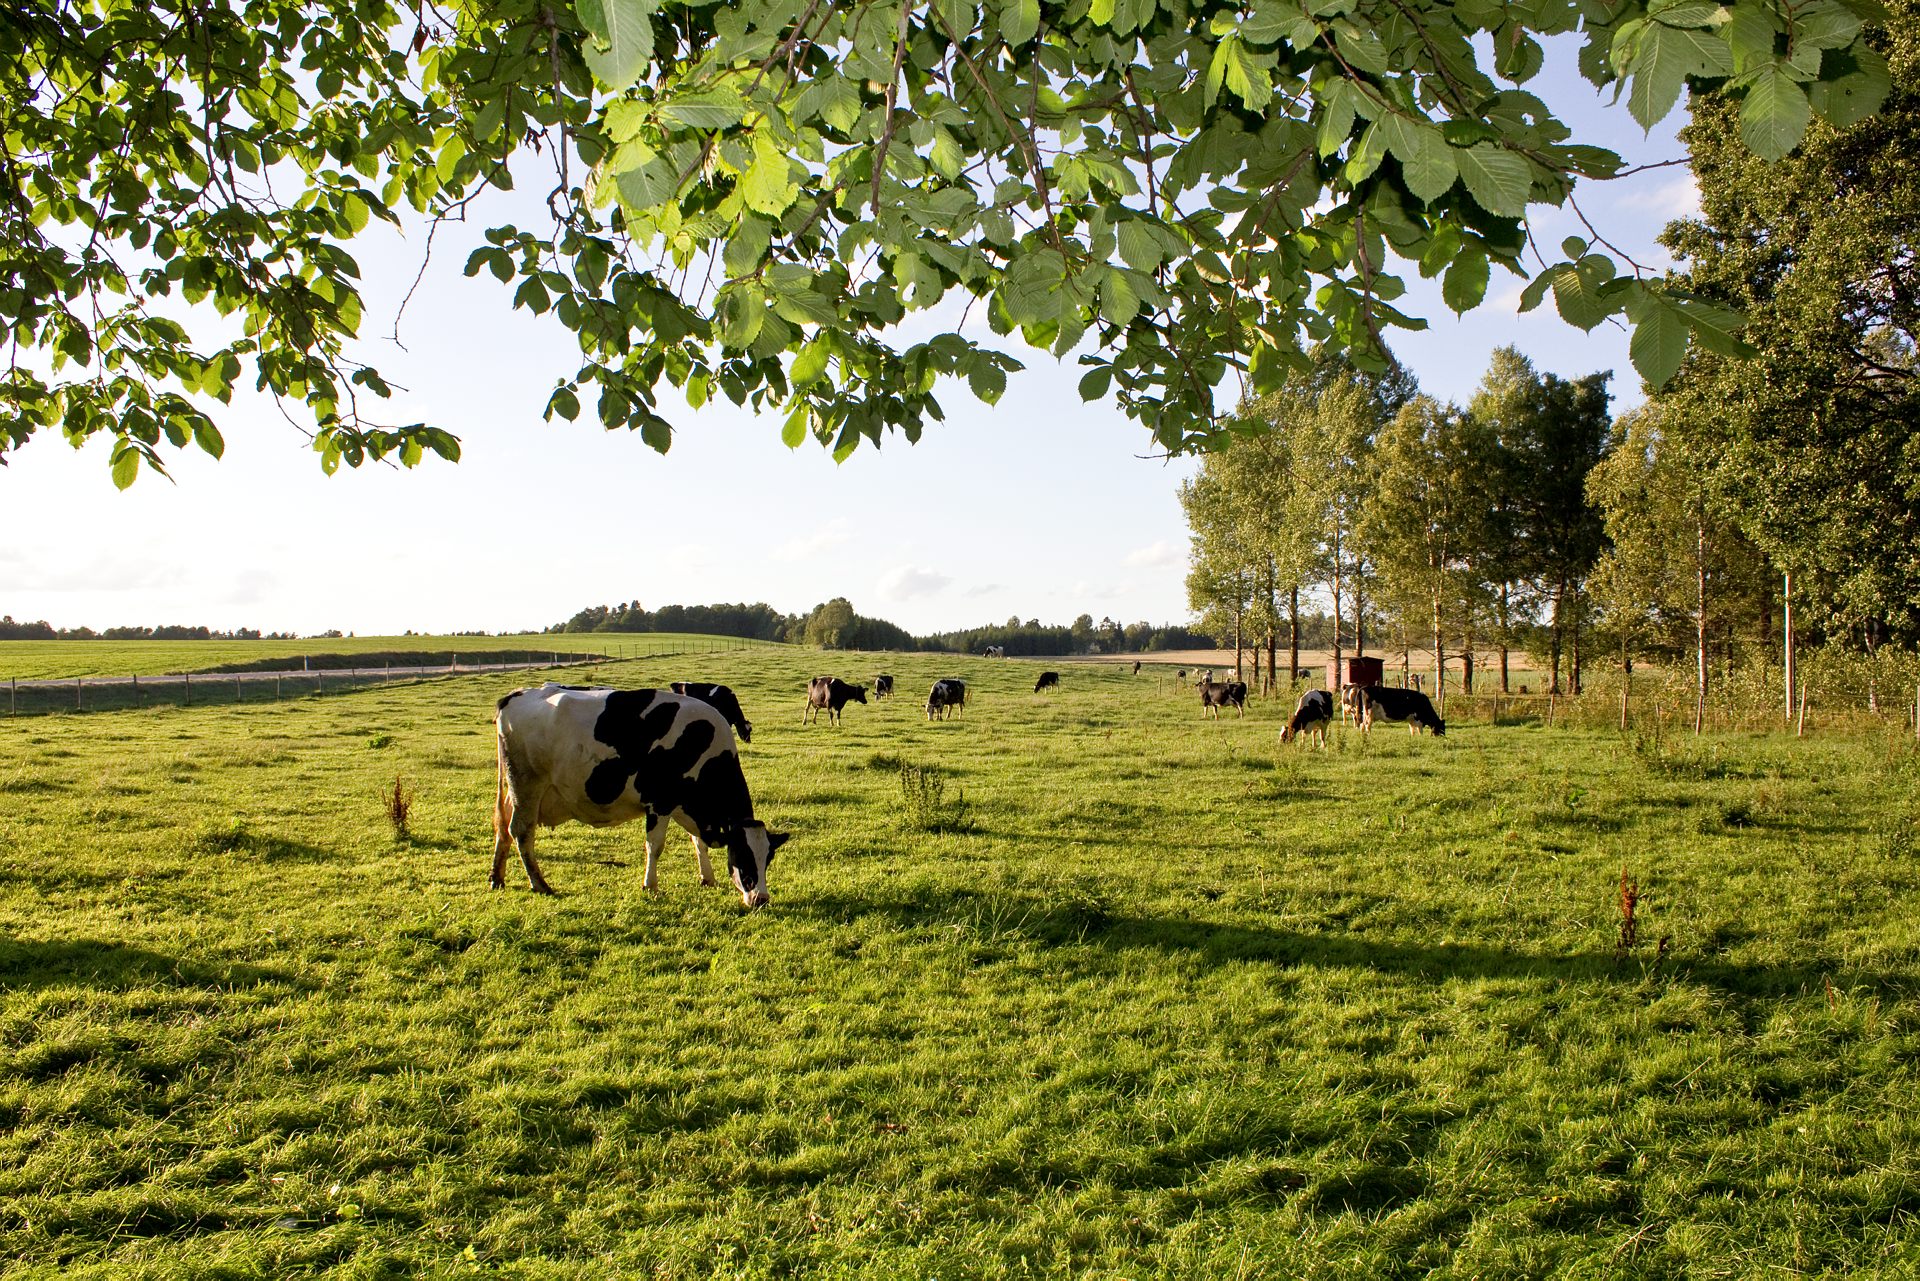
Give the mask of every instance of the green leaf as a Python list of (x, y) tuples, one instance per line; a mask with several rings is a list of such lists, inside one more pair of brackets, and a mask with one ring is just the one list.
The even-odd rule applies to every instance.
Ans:
[(1611, 260), (1602, 255), (1589, 254), (1554, 276), (1551, 285), (1558, 310), (1567, 322), (1589, 332), (1619, 309), (1611, 295), (1603, 296), (1603, 289), (1614, 277), (1615, 269)]
[(790, 162), (767, 130), (761, 130), (754, 137), (754, 160), (740, 180), (742, 197), (748, 208), (756, 212), (776, 217), (792, 205), (798, 197), (799, 186), (792, 179)]
[(1006, 372), (984, 353), (976, 352), (968, 371), (969, 385), (976, 398), (989, 405), (997, 404), (1004, 393), (1007, 382)]
[(619, 93), (635, 85), (651, 60), (653, 52), (653, 33), (650, 18), (658, 0), (581, 0), (576, 11), (592, 37), (583, 45), (582, 54), (592, 75), (609, 91)]
[(1122, 258), (1129, 267), (1144, 273), (1152, 273), (1162, 262), (1161, 243), (1154, 234), (1150, 223), (1142, 219), (1131, 218), (1119, 223), (1117, 230), (1118, 247)]
[(696, 130), (723, 129), (739, 124), (746, 115), (746, 104), (738, 94), (725, 89), (707, 89), (676, 97), (661, 107), (659, 115), (665, 120), (682, 128)]
[(1631, 361), (1644, 380), (1655, 389), (1663, 387), (1680, 367), (1686, 351), (1688, 327), (1685, 317), (1669, 300), (1654, 292), (1644, 291), (1628, 309), (1634, 326), (1629, 349)]
[(1381, 117), (1380, 122), (1388, 149), (1400, 159), (1403, 178), (1410, 192), (1422, 202), (1431, 202), (1450, 190), (1460, 175), (1454, 149), (1448, 146), (1439, 128), (1393, 115)]
[(1853, 52), (1857, 70), (1836, 80), (1816, 82), (1807, 88), (1812, 107), (1822, 118), (1838, 128), (1845, 128), (1877, 114), (1892, 88), (1887, 62), (1878, 52), (1864, 45), (1857, 45)]
[[(1672, 111), (1687, 75), (1722, 76), (1733, 74), (1733, 58), (1728, 45), (1712, 33), (1694, 30), (1683, 30), (1651, 22), (1643, 30), (1632, 57), (1620, 70), (1631, 78), (1632, 86), (1628, 96), (1629, 112), (1647, 130)], [(1616, 64), (1621, 61), (1619, 48), (1615, 49)]]
[(1525, 160), (1492, 143), (1480, 143), (1468, 148), (1454, 150), (1461, 176), (1474, 200), (1489, 213), (1504, 217), (1520, 217), (1524, 215), (1531, 186), (1531, 170)]
[(808, 342), (794, 358), (789, 373), (789, 379), (793, 388), (797, 390), (807, 386), (818, 380), (826, 370), (831, 350), (831, 344), (823, 335)]
[(130, 487), (138, 475), (142, 456), (137, 448), (129, 442), (122, 442), (115, 450), (111, 459), (111, 471), (112, 481), (116, 488), (123, 491)]
[(1001, 0), (999, 11), (1001, 34), (1010, 46), (1021, 46), (1031, 41), (1037, 32), (1040, 18), (1039, 0)]
[(1701, 0), (1653, 0), (1648, 6), (1648, 16), (1658, 23), (1674, 28), (1696, 28), (1712, 26), (1718, 19), (1722, 11), (1718, 5)]
[(1103, 400), (1108, 394), (1114, 371), (1111, 365), (1101, 364), (1093, 367), (1079, 380), (1078, 391), (1083, 402), (1093, 402)]
[(795, 405), (786, 417), (781, 434), (782, 443), (790, 449), (796, 449), (806, 438), (810, 415), (810, 406), (804, 401)]
[(768, 219), (755, 215), (744, 215), (733, 235), (727, 240), (723, 254), (723, 264), (730, 277), (748, 276), (757, 270), (768, 252), (774, 225)]
[(1443, 299), (1456, 314), (1462, 314), (1479, 305), (1484, 299), (1489, 279), (1489, 263), (1485, 252), (1477, 245), (1469, 245), (1464, 248), (1449, 267), (1443, 280)]
[(1811, 119), (1812, 109), (1804, 89), (1773, 66), (1761, 68), (1750, 86), (1741, 107), (1741, 137), (1750, 150), (1765, 161), (1781, 160), (1797, 145)]

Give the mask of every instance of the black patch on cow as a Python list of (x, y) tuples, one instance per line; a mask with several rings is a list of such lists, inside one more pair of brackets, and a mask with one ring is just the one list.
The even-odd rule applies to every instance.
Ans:
[(1038, 692), (1043, 689), (1059, 685), (1059, 674), (1054, 671), (1045, 671), (1037, 679), (1034, 692)]
[(740, 823), (751, 820), (751, 801), (737, 755), (729, 749), (712, 756), (694, 775), (695, 763), (708, 753), (719, 734), (710, 720), (693, 718), (671, 745), (664, 742), (683, 713), (683, 700), (652, 690), (612, 691), (594, 728), (595, 739), (613, 749), (616, 755), (594, 767), (585, 784), (586, 797), (596, 805), (611, 805), (630, 783), (651, 815), (683, 811), (707, 845), (731, 848), (739, 840)]
[(512, 691), (500, 698), (496, 704), (496, 711), (502, 710), (507, 706), (509, 702), (527, 691), (523, 688)]

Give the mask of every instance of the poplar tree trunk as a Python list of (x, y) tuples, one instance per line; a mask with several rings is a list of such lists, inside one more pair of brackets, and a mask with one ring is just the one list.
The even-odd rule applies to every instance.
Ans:
[(1783, 650), (1785, 717), (1787, 723), (1792, 724), (1794, 710), (1794, 694), (1797, 678), (1797, 659), (1793, 607), (1793, 577), (1790, 571), (1783, 575)]
[(1511, 633), (1510, 612), (1510, 584), (1504, 581), (1501, 586), (1500, 609), (1500, 673), (1501, 691), (1503, 695), (1510, 693), (1509, 666), (1509, 642)]
[(1298, 589), (1297, 585), (1290, 589), (1289, 623), (1290, 643), (1290, 685), (1299, 670), (1299, 636)]
[(1697, 594), (1696, 622), (1697, 680), (1694, 730), (1697, 736), (1703, 732), (1709, 677), (1708, 650), (1706, 528), (1704, 518), (1697, 518), (1696, 588)]

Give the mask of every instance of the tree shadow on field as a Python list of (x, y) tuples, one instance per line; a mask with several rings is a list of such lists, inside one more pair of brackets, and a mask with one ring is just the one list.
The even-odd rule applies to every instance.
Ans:
[(255, 987), (265, 984), (295, 984), (291, 976), (282, 972), (233, 962), (197, 963), (118, 943), (97, 940), (33, 941), (0, 936), (0, 993), (80, 983), (111, 991), (154, 986), (224, 990)]
[[(1077, 947), (1115, 952), (1149, 949), (1200, 956), (1212, 965), (1260, 960), (1291, 968), (1359, 969), (1436, 980), (1455, 978), (1530, 978), (1563, 981), (1617, 980), (1637, 984), (1646, 972), (1642, 963), (1621, 964), (1615, 951), (1547, 953), (1465, 944), (1420, 944), (1355, 933), (1317, 933), (1219, 923), (1188, 917), (1152, 917), (1112, 913), (1100, 899), (1064, 885), (1059, 895), (962, 889), (911, 891), (892, 897), (816, 894), (782, 909), (845, 922), (876, 916), (892, 919), (897, 928), (969, 928), (1002, 940), (1026, 939), (1044, 946)], [(1920, 972), (1867, 970), (1813, 957), (1801, 965), (1744, 964), (1722, 958), (1693, 955), (1670, 958), (1666, 975), (1745, 995), (1771, 997), (1824, 989), (1827, 983), (1893, 997), (1920, 987)]]

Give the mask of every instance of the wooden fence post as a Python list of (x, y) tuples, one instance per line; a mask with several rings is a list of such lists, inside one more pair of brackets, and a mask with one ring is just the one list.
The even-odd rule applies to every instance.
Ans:
[(242, 694), (240, 673), (236, 672), (234, 676), (234, 680), (236, 700), (237, 704), (243, 701)]
[(76, 676), (76, 710), (83, 710), (82, 694), (83, 678)]
[(132, 686), (135, 697), (136, 709), (141, 705), (141, 696), (139, 687), (138, 674), (132, 675)]
[(17, 678), (10, 678), (10, 704), (9, 714), (12, 718), (17, 715)]
[(185, 706), (191, 707), (191, 673), (187, 672), (184, 676), (185, 684)]

